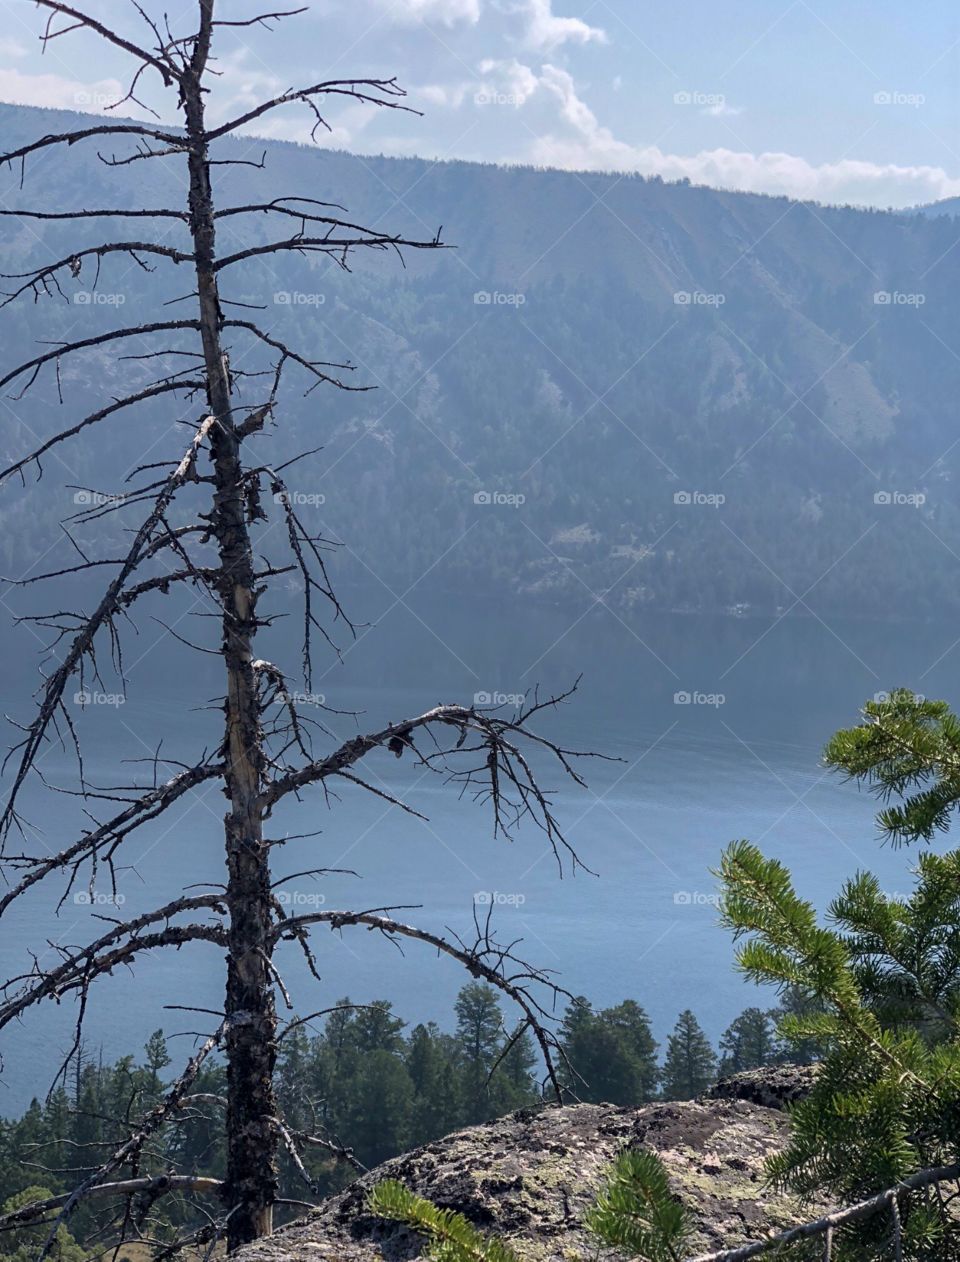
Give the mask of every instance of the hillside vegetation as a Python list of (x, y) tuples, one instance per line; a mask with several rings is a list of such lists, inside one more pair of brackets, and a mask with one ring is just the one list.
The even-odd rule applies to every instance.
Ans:
[[(959, 457), (954, 414), (960, 379), (957, 220), (811, 205), (630, 177), (369, 157), (246, 139), (225, 144), (222, 153), (266, 165), (219, 168), (222, 206), (301, 192), (343, 205), (355, 221), (429, 237), (440, 227), (454, 251), (365, 259), (348, 275), (330, 260), (285, 255), (249, 263), (235, 301), (266, 305), (261, 320), (323, 360), (354, 362), (343, 378), (369, 392), (318, 391), (297, 400), (283, 427), (259, 440), (265, 461), (276, 465), (307, 448), (323, 448), (293, 470), (303, 517), (346, 545), (334, 562), (341, 576), (403, 589), (427, 572), (450, 589), (583, 604), (598, 595), (624, 616), (641, 609), (823, 612), (920, 617), (956, 610), (960, 519), (953, 482)], [(114, 480), (142, 458), (165, 459), (182, 443), (175, 416), (159, 441), (146, 427), (167, 414), (148, 408), (94, 430), (68, 467), (51, 458), (41, 481), (3, 499), (0, 567), (8, 574), (54, 545), (43, 567), (71, 549), (56, 523), (75, 510), (76, 487), (116, 491)], [(96, 281), (89, 266), (59, 294), (19, 308), (7, 357), (13, 363), (37, 343), (130, 323), (190, 289), (174, 267), (150, 271), (107, 257)], [(5, 394), (0, 456), (13, 457), (60, 425), (63, 411), (78, 419), (156, 368), (106, 346), (64, 368), (62, 410), (52, 372), (21, 402)], [(31, 160), (32, 203), (82, 207), (178, 205), (182, 191), (177, 163), (139, 163), (135, 182), (105, 164), (54, 153)], [(111, 226), (6, 219), (0, 220), (6, 271), (17, 271), (111, 236)], [(0, 105), (7, 143), (77, 122), (61, 112)], [(256, 218), (241, 236), (238, 217), (221, 220), (221, 252), (266, 239), (267, 224)], [(23, 204), (14, 172), (8, 174), (7, 207)], [(183, 241), (184, 227), (170, 219), (169, 244)], [(163, 334), (153, 350), (176, 350), (175, 335)], [(122, 229), (136, 241), (138, 220)]]

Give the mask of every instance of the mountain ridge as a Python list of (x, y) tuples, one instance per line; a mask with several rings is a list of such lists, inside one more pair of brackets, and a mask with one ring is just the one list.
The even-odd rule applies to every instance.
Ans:
[[(227, 201), (298, 193), (347, 205), (350, 218), (430, 239), (441, 222), (454, 250), (410, 253), (405, 270), (386, 256), (358, 257), (350, 275), (310, 258), (251, 265), (239, 280), (224, 274), (229, 298), (263, 303), (270, 325), (324, 359), (355, 358), (355, 376), (379, 387), (378, 395), (287, 397), (283, 425), (266, 436), (279, 461), (315, 444), (318, 417), (325, 451), (299, 472), (306, 518), (348, 545), (333, 563), (344, 574), (413, 584), (432, 565), (448, 587), (569, 603), (600, 598), (628, 617), (647, 607), (685, 611), (784, 611), (929, 617), (956, 608), (960, 515), (950, 493), (958, 458), (948, 417), (960, 384), (957, 226), (951, 218), (826, 206), (645, 178), (403, 158), (371, 158), (277, 141), (230, 141), (224, 156), (267, 152), (267, 172), (218, 167), (219, 196)], [(77, 147), (51, 161), (27, 163), (24, 191), (6, 194), (6, 204), (70, 205), (157, 204), (183, 195), (167, 166), (145, 162), (130, 183)], [(127, 275), (104, 265), (100, 289), (115, 285), (123, 301), (82, 313), (96, 328), (152, 309), (178, 295), (163, 273)], [(7, 344), (9, 359), (76, 325), (77, 310), (46, 300), (20, 308)], [(20, 268), (76, 246), (77, 226), (19, 229), (10, 217), (0, 223), (0, 241)], [(30, 523), (41, 522), (36, 544), (56, 534), (55, 500), (28, 490), (16, 504), (0, 504), (9, 564)], [(2, 455), (19, 453), (32, 432), (47, 433), (54, 396), (17, 403)], [(70, 113), (0, 105), (0, 119), (11, 142), (63, 124)], [(98, 388), (121, 378), (115, 355), (70, 368), (76, 404), (93, 408)], [(93, 432), (87, 449), (91, 476), (114, 456), (128, 468), (137, 450), (121, 427), (115, 453)], [(223, 229), (225, 246), (265, 239), (261, 217)]]

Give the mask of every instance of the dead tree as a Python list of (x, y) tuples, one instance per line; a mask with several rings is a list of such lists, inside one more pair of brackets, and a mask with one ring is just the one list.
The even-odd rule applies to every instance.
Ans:
[[(548, 1009), (551, 980), (495, 941), (488, 921), (476, 921), (469, 939), (438, 936), (406, 923), (390, 907), (290, 915), (276, 895), (266, 823), (283, 800), (349, 781), (409, 812), (413, 809), (363, 771), (370, 754), (385, 749), (453, 782), (454, 788), (489, 802), (495, 832), (508, 834), (525, 819), (543, 829), (556, 855), (575, 862), (532, 765), (546, 754), (579, 784), (575, 753), (537, 733), (530, 722), (569, 695), (533, 700), (512, 716), (474, 706), (443, 704), (316, 754), (311, 721), (299, 712), (284, 668), (257, 656), (258, 604), (276, 576), (296, 570), (304, 593), (303, 670), (309, 687), (312, 633), (330, 638), (317, 606), (349, 627), (324, 568), (324, 542), (306, 529), (286, 488), (284, 474), (251, 455), (251, 441), (280, 418), (282, 386), (290, 373), (301, 374), (308, 385), (350, 389), (348, 365), (321, 362), (300, 353), (250, 317), (230, 314), (220, 286), (247, 259), (274, 254), (325, 255), (346, 269), (355, 250), (435, 250), (441, 239), (414, 240), (352, 223), (329, 205), (295, 195), (247, 205), (215, 206), (210, 170), (213, 145), (284, 105), (310, 110), (314, 133), (325, 125), (323, 105), (345, 99), (387, 109), (407, 109), (395, 80), (328, 80), (288, 91), (214, 127), (207, 123), (212, 43), (220, 27), (261, 24), (292, 15), (276, 11), (242, 23), (214, 17), (214, 0), (196, 0), (197, 28), (183, 36), (133, 2), (145, 34), (142, 44), (60, 0), (36, 0), (47, 13), (45, 45), (81, 28), (128, 53), (134, 65), (126, 101), (136, 102), (140, 81), (155, 75), (175, 95), (183, 126), (99, 119), (79, 130), (43, 136), (0, 157), (27, 175), (30, 157), (52, 147), (103, 141), (133, 143), (130, 150), (96, 156), (114, 168), (155, 160), (185, 161), (189, 196), (183, 208), (6, 211), (25, 219), (76, 220), (83, 228), (114, 219), (133, 219), (138, 230), (116, 240), (81, 242), (66, 256), (7, 279), (5, 302), (65, 299), (73, 283), (114, 256), (190, 272), (194, 285), (180, 318), (156, 318), (50, 347), (0, 374), (0, 387), (21, 399), (43, 374), (60, 379), (61, 365), (91, 349), (115, 344), (161, 366), (155, 381), (68, 423), (2, 472), (3, 481), (41, 471), (47, 452), (149, 400), (168, 400), (181, 411), (196, 406), (189, 443), (165, 465), (142, 465), (137, 486), (115, 502), (96, 503), (78, 516), (85, 522), (143, 507), (127, 548), (42, 577), (110, 572), (93, 613), (63, 611), (36, 620), (51, 636), (59, 661), (43, 679), (34, 716), (22, 726), (6, 763), (9, 787), (0, 823), (10, 884), (0, 899), (0, 915), (38, 882), (65, 878), (66, 893), (113, 871), (127, 839), (199, 788), (218, 781), (226, 798), (223, 887), (211, 894), (187, 895), (130, 921), (110, 920), (101, 936), (81, 947), (61, 948), (55, 967), (38, 963), (0, 989), (0, 1029), (46, 999), (78, 1001), (77, 1050), (89, 989), (120, 964), (133, 964), (144, 952), (204, 941), (226, 956), (223, 1018), (157, 1107), (131, 1125), (127, 1140), (90, 1170), (70, 1195), (18, 1210), (15, 1223), (50, 1222), (49, 1248), (57, 1228), (81, 1201), (106, 1201), (121, 1238), (142, 1235), (143, 1214), (131, 1212), (131, 1200), (189, 1188), (209, 1194), (214, 1180), (143, 1173), (152, 1136), (183, 1114), (200, 1062), (220, 1051), (227, 1065), (226, 1170), (218, 1216), (179, 1243), (215, 1242), (223, 1233), (230, 1249), (270, 1232), (278, 1190), (277, 1155), (282, 1145), (296, 1156), (298, 1140), (279, 1117), (272, 1084), (279, 1036), (275, 992), (286, 994), (273, 957), (281, 939), (296, 942), (313, 968), (311, 934), (323, 925), (339, 932), (361, 925), (396, 941), (415, 940), (451, 957), (513, 999), (543, 1052), (548, 1083), (558, 1087)], [(203, 588), (218, 609), (224, 678), (222, 743), (210, 756), (153, 759), (150, 778), (104, 788), (90, 784), (83, 769), (80, 726), (64, 702), (69, 684), (99, 678), (102, 657), (119, 654), (123, 619), (139, 600), (190, 585)], [(79, 797), (88, 817), (106, 799), (116, 806), (51, 856), (29, 854), (20, 797), (47, 743), (60, 738), (77, 750)], [(277, 240), (218, 255), (217, 224), (225, 217), (257, 215), (278, 226)], [(290, 563), (272, 566), (258, 555), (256, 534), (271, 508), (283, 518)], [(149, 240), (149, 226), (174, 219), (184, 226), (183, 249)], [(230, 370), (230, 348), (252, 342), (263, 358), (260, 370)], [(184, 522), (178, 515), (185, 487), (207, 496), (207, 510)], [(241, 388), (266, 384), (254, 402), (240, 403)], [(170, 367), (171, 356), (187, 354), (187, 368)], [(337, 1145), (322, 1137), (299, 1137), (302, 1142)]]

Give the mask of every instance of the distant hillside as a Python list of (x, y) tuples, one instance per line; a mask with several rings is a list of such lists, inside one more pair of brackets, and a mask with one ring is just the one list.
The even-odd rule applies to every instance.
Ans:
[(953, 197), (944, 199), (918, 207), (916, 211), (930, 217), (935, 217), (941, 215), (955, 216), (960, 213), (960, 197)]
[[(585, 605), (599, 596), (624, 617), (644, 607), (926, 616), (960, 606), (960, 515), (955, 484), (960, 448), (955, 406), (960, 389), (960, 253), (954, 220), (812, 205), (631, 177), (355, 156), (288, 144), (243, 140), (221, 151), (267, 165), (217, 168), (221, 205), (299, 194), (343, 204), (352, 219), (430, 238), (438, 226), (455, 250), (409, 255), (405, 271), (390, 252), (357, 259), (349, 275), (329, 261), (291, 255), (226, 279), (226, 297), (267, 307), (257, 318), (312, 358), (355, 361), (352, 381), (379, 389), (350, 395), (291, 382), (275, 429), (260, 441), (266, 463), (278, 464), (305, 448), (324, 448), (294, 468), (304, 515), (347, 544), (334, 561), (341, 573), (402, 592), (427, 572), (451, 589)], [(91, 429), (65, 463), (48, 458), (42, 482), (8, 487), (0, 502), (0, 569), (9, 574), (54, 543), (44, 569), (71, 553), (56, 523), (74, 509), (69, 483), (115, 490), (115, 477), (139, 461), (172, 457), (184, 439), (169, 409), (159, 407)], [(34, 352), (34, 344), (147, 317), (191, 289), (188, 275), (164, 264), (149, 274), (125, 259), (105, 260), (94, 299), (75, 301), (93, 283), (86, 272), (57, 296), (0, 311), (5, 365)], [(184, 189), (176, 163), (151, 161), (113, 170), (81, 146), (50, 151), (7, 176), (6, 206), (78, 207), (180, 205)], [(9, 457), (158, 368), (106, 347), (65, 368), (62, 409), (51, 374), (21, 402), (6, 398), (0, 456)], [(117, 235), (117, 223), (53, 225), (2, 218), (0, 234), (8, 272)], [(1, 106), (4, 145), (80, 122), (61, 112)], [(221, 221), (221, 252), (262, 239), (270, 226), (259, 216)], [(265, 365), (238, 334), (232, 362)], [(153, 351), (183, 346), (169, 337), (148, 343)], [(98, 537), (86, 526), (74, 534), (83, 547)], [(131, 220), (120, 230), (135, 238), (144, 225)]]

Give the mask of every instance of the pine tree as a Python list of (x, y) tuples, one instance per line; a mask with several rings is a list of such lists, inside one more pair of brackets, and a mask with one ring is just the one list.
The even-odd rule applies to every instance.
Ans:
[(349, 1094), (340, 1111), (343, 1120), (342, 1131), (359, 1160), (367, 1167), (372, 1167), (406, 1149), (408, 1142), (413, 1096), (413, 1086), (405, 1066), (400, 1058), (384, 1048), (361, 1054), (356, 1073), (348, 1086)]
[(720, 1039), (720, 1049), (723, 1054), (720, 1066), (721, 1076), (761, 1067), (773, 1063), (778, 1057), (778, 1045), (774, 1024), (769, 1013), (757, 1007), (748, 1007), (730, 1025)]
[(461, 1086), (453, 1061), (457, 1049), (452, 1039), (441, 1034), (437, 1027), (432, 1023), (428, 1025), (419, 1024), (413, 1030), (409, 1040), (406, 1063), (414, 1091), (412, 1110), (411, 1133), (412, 1143), (420, 1145), (457, 1129), (462, 1115)]
[(561, 1024), (560, 1038), (571, 1073), (568, 1085), (568, 1097), (589, 1102), (606, 1102), (624, 1105), (637, 1105), (654, 1099), (659, 1078), (656, 1055), (658, 1046), (652, 1035), (648, 1017), (642, 1008), (633, 1001), (625, 1001), (616, 1007), (596, 1012), (585, 998), (577, 997), (568, 1008)]
[(360, 1052), (379, 1051), (398, 1052), (403, 1047), (403, 1032), (406, 1022), (392, 1014), (392, 1004), (385, 1000), (376, 1000), (357, 1011), (349, 1027), (353, 1046)]
[[(43, 1225), (28, 1225), (6, 1232), (3, 1238), (0, 1255), (1, 1262), (34, 1262), (45, 1242), (50, 1227)], [(85, 1262), (87, 1253), (77, 1242), (64, 1223), (56, 1227), (55, 1240), (50, 1252), (57, 1262)], [(8, 1214), (35, 1201), (45, 1200), (52, 1195), (50, 1188), (33, 1185), (6, 1200), (2, 1207), (2, 1213)]]
[[(791, 1144), (768, 1168), (774, 1182), (807, 1197), (830, 1195), (845, 1205), (894, 1188), (882, 1201), (887, 1212), (872, 1214), (837, 1237), (833, 1255), (838, 1260), (891, 1256), (891, 1237), (898, 1236), (895, 1255), (905, 1261), (943, 1262), (960, 1257), (960, 1226), (951, 1210), (960, 1171), (960, 852), (922, 854), (910, 875), (913, 891), (903, 897), (885, 893), (874, 875), (861, 872), (848, 881), (828, 909), (828, 927), (821, 923), (814, 908), (796, 894), (788, 869), (743, 840), (731, 846), (722, 859), (722, 917), (742, 943), (738, 950), (739, 967), (753, 980), (794, 991), (813, 1002), (782, 1020), (782, 1034), (790, 1041), (809, 1039), (826, 1049), (811, 1094), (791, 1109)], [(924, 701), (900, 689), (887, 700), (868, 702), (861, 726), (838, 733), (826, 747), (826, 763), (868, 787), (888, 803), (877, 816), (882, 833), (894, 843), (929, 842), (947, 828), (960, 800), (960, 723), (944, 703)]]
[(681, 1013), (672, 1033), (668, 1039), (667, 1053), (662, 1073), (662, 1095), (669, 1100), (685, 1100), (700, 1096), (717, 1078), (717, 1060), (710, 1043), (692, 1012), (688, 1009)]
[(159, 1090), (162, 1084), (160, 1076), (163, 1069), (170, 1065), (171, 1061), (163, 1031), (159, 1028), (149, 1038), (144, 1048), (146, 1058), (144, 1068), (152, 1083), (154, 1089)]
[(489, 1079), (503, 1045), (504, 1038), (503, 1015), (496, 992), (490, 986), (480, 982), (471, 982), (459, 991), (455, 1006), (457, 1021), (456, 1034), (463, 1065), (464, 1122), (471, 1125), (495, 1117), (496, 1111), (489, 1085)]
[(509, 1112), (536, 1102), (538, 1095), (533, 1072), (537, 1059), (529, 1034), (522, 1027), (510, 1036), (494, 1074), (493, 1081), (497, 1114)]
[(784, 1023), (788, 1017), (811, 1018), (825, 1013), (825, 1006), (820, 999), (794, 986), (789, 986), (781, 994), (776, 1008), (771, 1011), (770, 1015), (778, 1031), (779, 1048), (778, 1059), (794, 1064), (811, 1065), (822, 1059), (828, 1049), (824, 1041), (814, 1036), (792, 1037), (784, 1031)]

